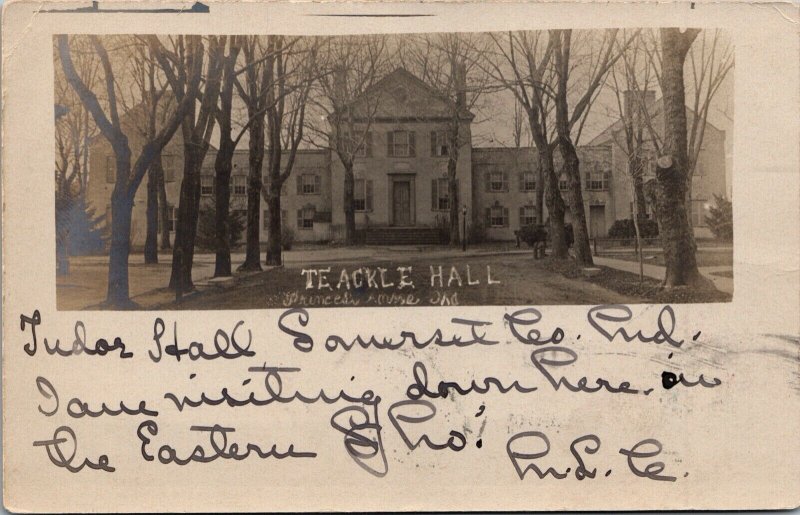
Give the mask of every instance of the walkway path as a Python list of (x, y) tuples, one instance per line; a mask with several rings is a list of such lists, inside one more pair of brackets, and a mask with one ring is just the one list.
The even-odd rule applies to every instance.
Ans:
[[(733, 294), (733, 278), (721, 277), (713, 274), (719, 272), (728, 271), (732, 271), (732, 267), (728, 266), (711, 266), (707, 267), (700, 267), (700, 272), (706, 277), (711, 280), (717, 289), (726, 293)], [(636, 274), (639, 274), (639, 262), (611, 258), (599, 256), (594, 256), (593, 260), (595, 264), (611, 268)], [(644, 275), (659, 280), (663, 280), (665, 276), (665, 266), (644, 263), (643, 268)]]

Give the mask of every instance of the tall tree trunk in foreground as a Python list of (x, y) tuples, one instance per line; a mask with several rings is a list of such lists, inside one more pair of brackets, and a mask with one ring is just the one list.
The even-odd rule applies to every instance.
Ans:
[(661, 156), (657, 161), (656, 179), (652, 185), (655, 209), (664, 251), (666, 270), (664, 288), (687, 285), (694, 286), (709, 284), (698, 271), (696, 259), (696, 246), (691, 231), (686, 208), (688, 155), (687, 150), (687, 128), (684, 77), (684, 64), (688, 50), (700, 31), (696, 29), (688, 29), (684, 33), (675, 28), (661, 28), (662, 59), (662, 82), (664, 121), (664, 143)]
[(161, 154), (155, 158), (154, 163), (158, 173), (158, 198), (159, 220), (161, 228), (161, 238), (160, 249), (165, 250), (171, 248), (170, 231), (171, 233), (169, 206), (167, 202), (165, 175), (163, 168)]
[(144, 249), (144, 259), (146, 264), (154, 264), (158, 263), (158, 210), (159, 206), (158, 197), (159, 191), (158, 176), (158, 172), (155, 168), (155, 162), (149, 167), (147, 178), (146, 219), (146, 237)]

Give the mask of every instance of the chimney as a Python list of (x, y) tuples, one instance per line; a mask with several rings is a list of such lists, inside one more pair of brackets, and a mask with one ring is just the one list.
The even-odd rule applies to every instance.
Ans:
[(459, 109), (466, 109), (466, 64), (462, 63), (459, 63), (456, 68), (455, 86), (456, 88), (456, 104)]
[(347, 91), (346, 71), (344, 66), (337, 66), (334, 71), (334, 78), (333, 76), (335, 97), (341, 102), (345, 102), (348, 100)]
[(623, 94), (623, 101), (624, 117), (629, 120), (633, 120), (634, 122), (640, 118), (641, 109), (645, 109), (653, 105), (655, 101), (655, 91), (650, 90), (640, 91), (636, 91), (626, 90)]

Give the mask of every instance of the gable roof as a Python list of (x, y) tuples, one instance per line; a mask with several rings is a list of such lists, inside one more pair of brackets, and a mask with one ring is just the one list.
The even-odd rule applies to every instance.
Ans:
[[(591, 146), (604, 145), (616, 142), (613, 135), (623, 130), (623, 119), (618, 119), (592, 139), (587, 145)], [(663, 103), (661, 98), (653, 101), (647, 105), (647, 110), (650, 114), (651, 120), (660, 120), (655, 124), (654, 129), (657, 133), (661, 133), (663, 129), (660, 119), (663, 109)], [(724, 132), (706, 119), (706, 129), (710, 128), (719, 132)], [(695, 112), (687, 106), (686, 109), (687, 121), (695, 116)]]
[[(352, 101), (351, 105), (357, 117), (364, 118), (369, 116), (363, 111), (368, 108), (365, 104), (371, 100), (377, 100), (376, 105), (370, 108), (372, 119), (381, 121), (402, 120), (410, 121), (415, 120), (450, 119), (456, 107), (455, 102), (442, 94), (418, 77), (402, 67), (399, 67), (371, 86)], [(460, 119), (471, 120), (475, 117), (468, 109), (462, 109), (458, 114)]]

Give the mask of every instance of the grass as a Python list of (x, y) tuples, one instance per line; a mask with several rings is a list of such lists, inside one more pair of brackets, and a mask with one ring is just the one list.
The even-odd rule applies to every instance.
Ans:
[[(393, 259), (352, 264), (347, 263), (280, 267), (263, 272), (240, 276), (229, 287), (198, 292), (185, 299), (178, 305), (162, 306), (171, 309), (250, 309), (304, 307), (346, 307), (359, 306), (384, 307), (408, 305), (421, 306), (464, 305), (569, 305), (644, 302), (640, 298), (609, 290), (598, 285), (591, 285), (579, 279), (538, 267), (535, 260), (527, 253), (502, 256), (480, 256), (440, 259), (421, 258), (404, 261)], [(395, 283), (394, 287), (337, 288), (342, 268), (350, 272), (360, 267), (369, 267), (373, 270), (379, 266), (387, 270), (386, 281)], [(332, 288), (307, 288), (302, 269), (331, 268), (327, 278)], [(415, 288), (398, 289), (398, 267), (413, 267), (410, 277)], [(442, 266), (442, 286), (436, 280), (431, 284), (431, 266), (437, 271)], [(449, 279), (454, 266), (462, 281), (461, 287)], [(491, 267), (491, 278), (500, 284), (488, 284), (487, 267)], [(467, 265), (472, 281), (479, 284), (467, 284)]]
[(581, 268), (572, 259), (564, 260), (555, 260), (547, 258), (535, 262), (537, 267), (558, 273), (568, 278), (575, 279), (580, 279), (626, 296), (642, 298), (641, 302), (662, 303), (666, 304), (677, 303), (695, 303), (728, 302), (732, 299), (731, 295), (712, 288), (698, 290), (689, 288), (674, 288), (670, 290), (662, 290), (660, 281), (647, 277), (640, 281), (639, 275), (606, 267), (599, 266), (601, 273), (589, 278), (584, 277)]
[[(733, 252), (732, 248), (728, 250), (703, 250), (701, 247), (696, 254), (697, 261), (699, 267), (716, 266), (733, 266)], [(663, 266), (665, 265), (663, 252), (659, 249), (643, 249), (644, 262), (647, 264), (653, 264)], [(629, 252), (608, 251), (599, 253), (602, 257), (606, 257), (634, 262), (638, 262), (638, 255), (632, 250)]]

